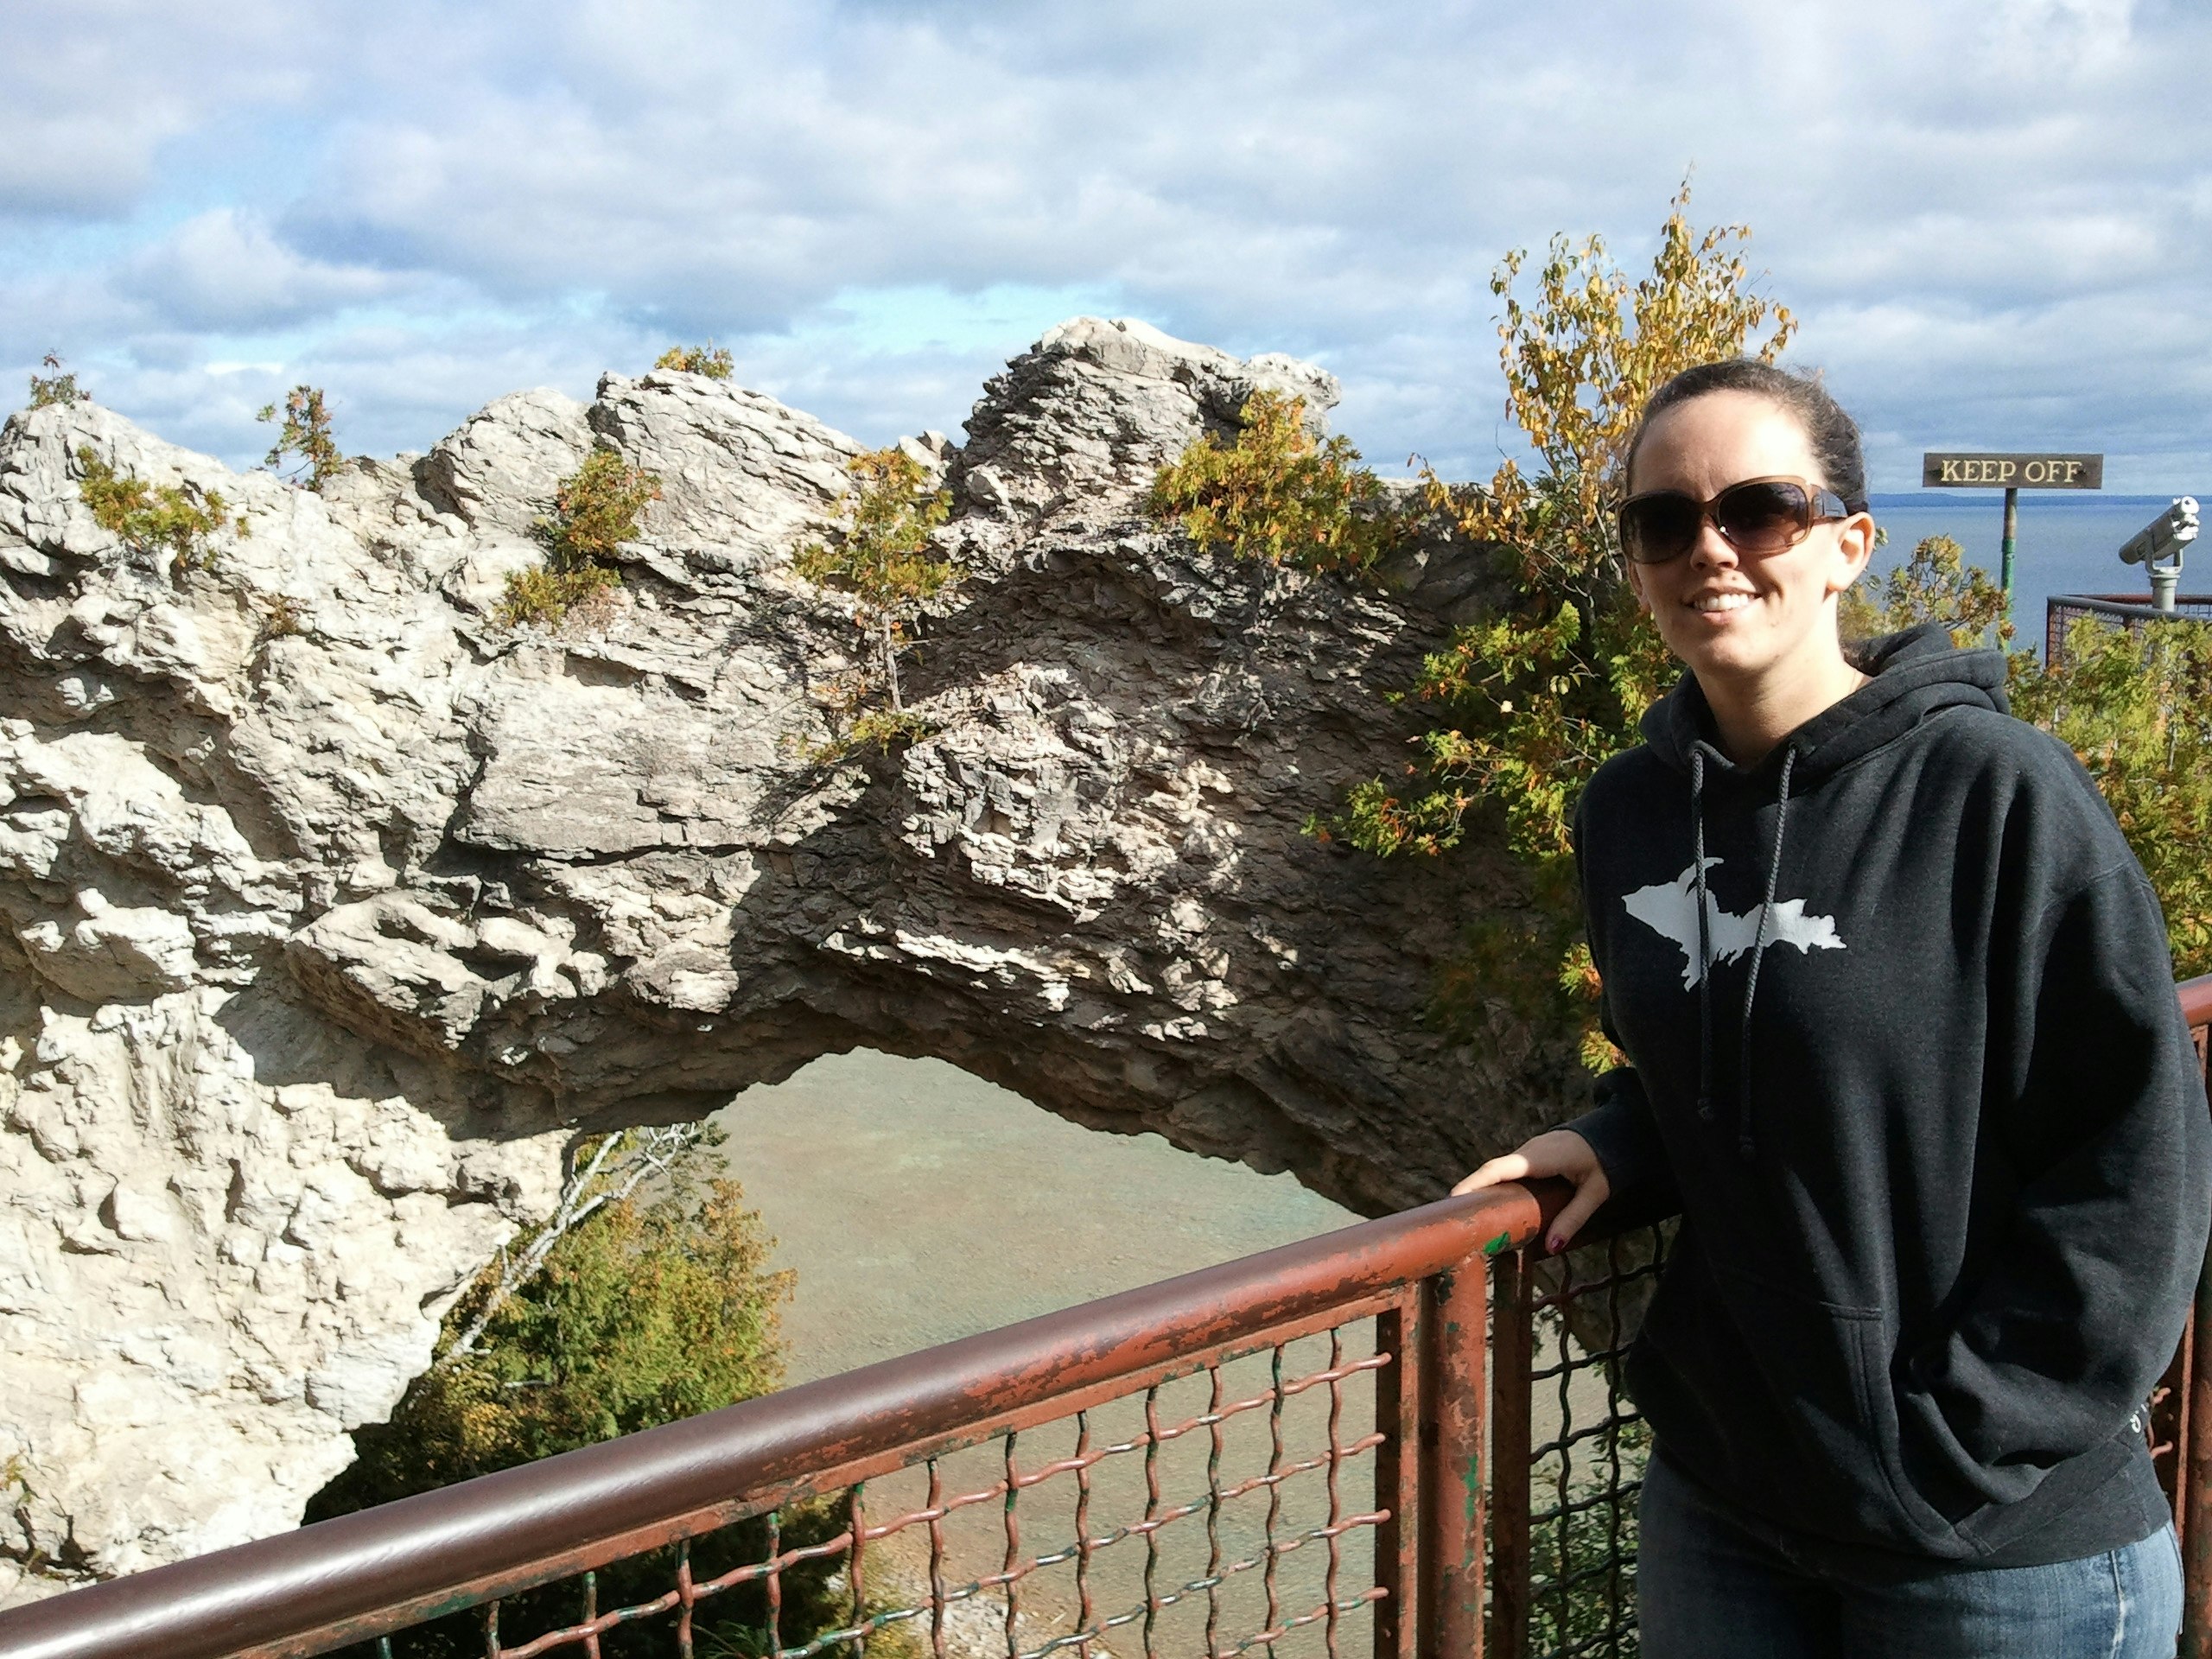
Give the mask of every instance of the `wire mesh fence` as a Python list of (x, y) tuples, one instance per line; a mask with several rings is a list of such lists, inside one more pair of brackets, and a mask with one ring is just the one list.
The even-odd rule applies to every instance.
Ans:
[(812, 1659), (817, 1656), (1119, 1659), (1141, 1656), (1338, 1655), (1374, 1648), (1372, 1606), (1388, 1592), (1376, 1573), (1374, 1537), (1389, 1507), (1378, 1498), (1376, 1375), (1394, 1364), (1367, 1318), (1217, 1363), (1047, 1421), (919, 1458), (912, 1465), (833, 1494), (798, 1500), (706, 1534), (424, 1622), (346, 1650), (365, 1659), (535, 1659), (539, 1654), (588, 1655), (593, 1659)]
[(1620, 1368), (1663, 1262), (1669, 1235), (1662, 1229), (1642, 1229), (1570, 1254), (1533, 1275), (1530, 1406), (1537, 1427), (1529, 1462), (1529, 1653), (1560, 1656), (1633, 1655), (1637, 1651), (1634, 1588), (1637, 1560), (1637, 1506), (1649, 1440), (1642, 1419), (1623, 1391)]

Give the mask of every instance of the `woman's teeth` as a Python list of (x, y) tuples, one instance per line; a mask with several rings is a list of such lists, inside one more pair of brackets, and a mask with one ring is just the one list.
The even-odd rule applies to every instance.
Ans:
[(1736, 610), (1750, 604), (1753, 596), (1747, 593), (1732, 591), (1696, 596), (1688, 601), (1691, 607), (1702, 613), (1714, 613)]

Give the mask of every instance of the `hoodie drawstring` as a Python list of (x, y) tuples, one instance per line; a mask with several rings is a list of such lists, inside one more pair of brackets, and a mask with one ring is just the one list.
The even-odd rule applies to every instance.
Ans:
[[(1792, 775), (1797, 751), (1794, 744), (1785, 748), (1778, 785), (1777, 814), (1756, 933), (1751, 949), (1739, 1030), (1738, 1152), (1745, 1163), (1756, 1160), (1751, 1074), (1751, 1018), (1763, 955), (1769, 936), (1779, 874)], [(1711, 950), (1702, 805), (1706, 746), (1700, 741), (1691, 752), (1694, 894), (1698, 918), (1700, 1013), (1700, 1067), (1698, 1112), (1701, 1121), (1711, 1122), (1716, 1115), (1712, 1097)]]
[(1740, 1033), (1738, 1137), (1740, 1156), (1748, 1163), (1756, 1157), (1750, 1068), (1752, 1009), (1777, 890), (1796, 747), (1786, 748), (1778, 785), (1777, 815), (1758, 923), (1748, 969)]
[(1705, 766), (1705, 747), (1700, 741), (1693, 746), (1691, 799), (1694, 830), (1694, 888), (1698, 928), (1700, 1017), (1700, 1065), (1697, 1111), (1701, 1121), (1711, 1122), (1715, 1115), (1710, 1092), (1712, 1064), (1711, 978), (1712, 962), (1707, 886), (1702, 797)]

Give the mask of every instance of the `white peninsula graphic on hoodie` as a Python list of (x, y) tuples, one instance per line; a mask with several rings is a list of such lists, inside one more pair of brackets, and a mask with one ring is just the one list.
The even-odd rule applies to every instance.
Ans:
[[(1694, 989), (1701, 978), (1695, 885), (1697, 867), (1694, 861), (1671, 882), (1645, 887), (1625, 894), (1623, 902), (1627, 912), (1677, 945), (1684, 952), (1684, 988)], [(1768, 930), (1768, 945), (1791, 944), (1803, 951), (1846, 949), (1831, 916), (1806, 914), (1804, 899), (1776, 900)], [(1715, 963), (1731, 961), (1751, 951), (1758, 931), (1758, 910), (1739, 914), (1722, 910), (1708, 888), (1706, 896), (1708, 940), (1712, 959)], [(1724, 861), (1710, 855), (1703, 861), (1708, 872)]]

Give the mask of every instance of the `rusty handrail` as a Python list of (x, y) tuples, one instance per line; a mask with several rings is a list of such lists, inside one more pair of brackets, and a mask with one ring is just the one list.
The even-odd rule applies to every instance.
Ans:
[(465, 1483), (73, 1592), (0, 1614), (0, 1659), (203, 1659), (247, 1650), (274, 1651), (303, 1634), (392, 1611), (448, 1611), (458, 1590), (537, 1578), (549, 1560), (576, 1572), (681, 1535), (687, 1517), (720, 1525), (741, 1495), (810, 1483), (926, 1440), (1114, 1382), (1449, 1270), (1472, 1255), (1520, 1247), (1539, 1230), (1539, 1205), (1525, 1190), (1510, 1185), (1436, 1203)]
[(2186, 1023), (2193, 1028), (2212, 1027), (2212, 973), (2178, 982), (2177, 990)]

